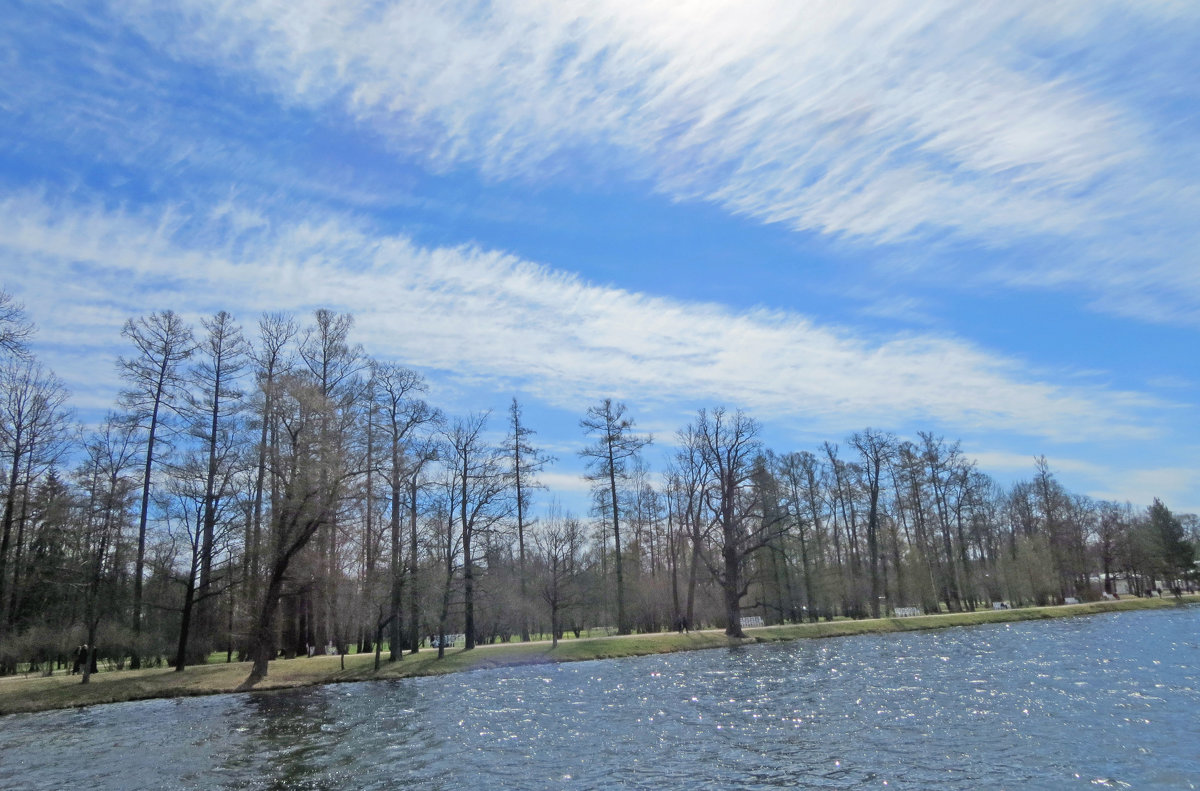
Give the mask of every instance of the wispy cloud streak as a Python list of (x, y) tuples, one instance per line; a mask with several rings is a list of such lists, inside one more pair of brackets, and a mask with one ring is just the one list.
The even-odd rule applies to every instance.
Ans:
[(895, 425), (902, 421), (929, 421), (952, 430), (1002, 430), (1058, 440), (1149, 436), (1154, 429), (1138, 412), (1157, 403), (1137, 394), (1039, 381), (1016, 361), (997, 356), (958, 339), (927, 334), (870, 340), (844, 328), (818, 325), (796, 313), (736, 310), (713, 304), (688, 302), (604, 286), (500, 252), (471, 247), (425, 248), (402, 236), (378, 234), (348, 219), (265, 221), (255, 211), (226, 207), (199, 217), (182, 209), (154, 217), (58, 203), (27, 194), (0, 200), (0, 223), (9, 231), (0, 243), (0, 266), (14, 272), (19, 261), (27, 274), (13, 285), (45, 327), (43, 343), (57, 353), (88, 351), (91, 359), (68, 361), (67, 381), (96, 383), (125, 317), (167, 307), (195, 317), (224, 308), (251, 322), (263, 308), (305, 312), (322, 305), (356, 314), (361, 338), (373, 354), (453, 375), (514, 383), (550, 403), (575, 410), (603, 395), (663, 405), (730, 402), (768, 418), (787, 418), (837, 433), (866, 424)]
[[(192, 0), (179, 11), (122, 2), (126, 20), (146, 37), (174, 54), (249, 75), (285, 100), (315, 107), (335, 107), (384, 136), (399, 155), (418, 158), (435, 169), (476, 168), (490, 178), (546, 181), (564, 173), (643, 178), (674, 199), (711, 201), (739, 214), (867, 244), (934, 243), (947, 235), (991, 246), (1048, 238), (1032, 266), (977, 273), (978, 265), (959, 261), (958, 269), (1010, 286), (1081, 290), (1100, 309), (1153, 320), (1200, 322), (1200, 289), (1191, 252), (1199, 240), (1191, 218), (1200, 205), (1189, 169), (1179, 170), (1181, 151), (1128, 96), (1102, 88), (1125, 75), (1130, 57), (1112, 57), (1114, 30), (1159, 31), (1173, 25), (1179, 36), (1197, 38), (1197, 16), (1179, 5), (878, 3), (708, 2), (646, 3), (541, 0), (507, 3), (380, 3), (310, 0), (229, 3)], [(1147, 68), (1140, 82), (1150, 101), (1170, 102), (1190, 65), (1178, 62), (1179, 74)], [(1081, 53), (1074, 67), (1040, 57), (1047, 43)]]

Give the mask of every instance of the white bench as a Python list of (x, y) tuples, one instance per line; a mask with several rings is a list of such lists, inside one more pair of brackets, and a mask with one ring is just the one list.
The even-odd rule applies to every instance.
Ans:
[(922, 615), (920, 608), (916, 607), (897, 607), (894, 611), (895, 617), (912, 617)]

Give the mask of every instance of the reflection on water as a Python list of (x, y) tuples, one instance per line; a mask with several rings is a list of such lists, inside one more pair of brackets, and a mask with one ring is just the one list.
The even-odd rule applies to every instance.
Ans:
[(152, 701), (0, 719), (0, 787), (16, 789), (106, 788), (381, 789), (418, 783), (422, 789), (505, 788), (889, 788), (1036, 789), (1089, 788), (1190, 789), (1200, 782), (1200, 608), (1190, 608), (908, 634), (829, 639), (652, 657), (459, 674), (454, 676), (175, 701)]

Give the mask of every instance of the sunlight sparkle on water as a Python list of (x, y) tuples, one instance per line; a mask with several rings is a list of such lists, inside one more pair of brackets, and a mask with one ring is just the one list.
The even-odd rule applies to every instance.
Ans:
[[(563, 665), (549, 677), (512, 669), (348, 687), (190, 700), (172, 706), (169, 723), (160, 718), (161, 702), (18, 717), (0, 723), (0, 788), (188, 788), (217, 770), (222, 787), (263, 788), (286, 773), (298, 788), (340, 787), (351, 774), (364, 787), (391, 788), (398, 766), (422, 773), (427, 791), (452, 791), (466, 787), (609, 789), (616, 786), (697, 790), (695, 766), (710, 767), (709, 787), (743, 791), (771, 787), (1002, 789), (1058, 791), (1066, 786), (1171, 791), (1192, 787), (1200, 772), (1194, 744), (1200, 741), (1200, 670), (1194, 662), (1200, 607), (1164, 613), (1140, 613), (989, 628), (753, 646), (735, 653), (716, 651)], [(114, 736), (151, 748), (144, 751), (115, 750)], [(828, 754), (832, 744), (848, 750), (845, 762)]]

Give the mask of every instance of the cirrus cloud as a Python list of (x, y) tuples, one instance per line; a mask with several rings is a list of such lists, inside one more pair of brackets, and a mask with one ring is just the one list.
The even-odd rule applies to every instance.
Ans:
[[(133, 28), (167, 52), (247, 76), (288, 102), (338, 111), (386, 139), (395, 153), (440, 170), (473, 168), (493, 179), (642, 178), (673, 199), (708, 201), (759, 221), (840, 237), (858, 245), (937, 244), (946, 236), (989, 247), (1036, 241), (1036, 257), (1027, 265), (956, 262), (959, 279), (1079, 292), (1097, 309), (1147, 320), (1195, 325), (1200, 319), (1200, 288), (1194, 264), (1197, 154), (1155, 121), (1155, 109), (1197, 92), (1180, 84), (1191, 75), (1190, 60), (1153, 64), (1129, 43), (1139, 35), (1198, 39), (1195, 10), (1173, 4), (1046, 3), (800, 3), (766, 0), (737, 3), (539, 0), (461, 3), (190, 0), (178, 6), (121, 2), (119, 11)], [(1042, 57), (1050, 47), (1079, 53), (1072, 61)]]
[(248, 320), (265, 308), (305, 312), (321, 305), (356, 314), (360, 338), (375, 355), (456, 376), (516, 384), (548, 403), (575, 410), (599, 397), (612, 396), (645, 403), (680, 404), (726, 400), (768, 418), (783, 418), (838, 432), (866, 424), (928, 421), (959, 431), (1001, 430), (1062, 441), (1107, 437), (1147, 438), (1156, 430), (1139, 412), (1161, 405), (1147, 396), (1100, 387), (1066, 386), (1041, 380), (1015, 360), (990, 353), (960, 339), (929, 334), (866, 338), (845, 327), (821, 325), (795, 313), (761, 310), (736, 311), (717, 304), (679, 300), (606, 286), (501, 252), (472, 246), (423, 248), (404, 236), (383, 234), (345, 217), (267, 221), (254, 210), (222, 208), (198, 215), (179, 208), (157, 215), (118, 212), (25, 194), (0, 200), (0, 221), (8, 231), (0, 244), (0, 265), (27, 273), (13, 285), (45, 328), (42, 340), (61, 376), (76, 385), (101, 383), (124, 317), (167, 307), (195, 318), (224, 308)]

